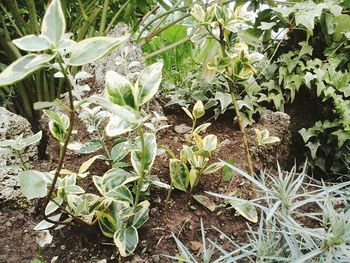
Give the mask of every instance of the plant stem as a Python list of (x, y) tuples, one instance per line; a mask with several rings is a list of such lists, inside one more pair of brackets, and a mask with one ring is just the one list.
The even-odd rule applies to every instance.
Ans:
[(22, 167), (24, 170), (28, 170), (28, 168), (25, 162), (24, 161), (23, 156), (21, 151), (17, 150), (16, 149), (16, 153), (20, 160)]
[(237, 117), (238, 124), (239, 124), (240, 131), (242, 135), (245, 151), (247, 164), (248, 166), (248, 172), (252, 177), (254, 173), (251, 157), (249, 150), (249, 146), (247, 137), (244, 126), (242, 120), (238, 104), (237, 103), (236, 95), (234, 90), (231, 90), (231, 96), (234, 107), (235, 112)]
[(120, 15), (122, 12), (130, 2), (132, 0), (127, 0), (120, 8), (115, 14), (105, 30), (104, 31), (105, 36), (109, 31), (110, 31), (116, 20)]
[(138, 129), (140, 134), (141, 146), (141, 153), (142, 157), (141, 162), (140, 177), (137, 184), (136, 194), (135, 198), (134, 205), (137, 205), (139, 201), (141, 190), (143, 185), (143, 181), (145, 174), (144, 168), (145, 164), (145, 156), (144, 156), (146, 151), (145, 149), (144, 132), (141, 126)]
[(107, 16), (109, 3), (109, 0), (104, 0), (103, 10), (102, 11), (102, 15), (100, 23), (99, 34), (101, 36), (105, 35), (104, 34), (106, 23)]
[(97, 134), (99, 138), (99, 141), (104, 150), (106, 154), (108, 159), (112, 161), (111, 158), (111, 156), (109, 152), (106, 144), (103, 137), (100, 132), (98, 128), (97, 130)]
[[(234, 83), (233, 80), (226, 76), (224, 76), (228, 84), (231, 95), (232, 101), (239, 126), (243, 141), (248, 169), (248, 173), (252, 176), (254, 175), (254, 172), (251, 157), (249, 150), (249, 146), (247, 137), (241, 116), (239, 107), (237, 102), (236, 93), (236, 88)], [(220, 32), (220, 39), (219, 44), (220, 44), (223, 57), (227, 57), (226, 50), (226, 45), (224, 37), (224, 32), (222, 26), (219, 26)], [(227, 68), (226, 72), (229, 72), (229, 68)]]
[[(67, 74), (67, 70), (64, 67), (60, 61), (59, 60), (59, 64), (61, 68), (61, 70), (68, 84), (69, 106), (70, 110), (69, 114), (69, 118), (70, 122), (67, 131), (63, 146), (60, 147), (60, 152), (59, 159), (55, 174), (50, 188), (47, 197), (44, 207), (46, 207), (50, 200), (52, 201), (52, 196), (56, 186), (57, 180), (60, 174), (60, 172), (63, 166), (67, 148), (73, 128), (74, 124), (75, 114), (73, 99), (72, 90), (73, 88), (69, 80), (69, 78)], [(56, 224), (67, 224), (67, 222), (54, 221), (54, 220), (49, 219), (47, 215), (45, 213), (45, 209), (43, 209), (43, 215), (45, 220), (51, 223)], [(74, 220), (78, 218), (73, 215)]]

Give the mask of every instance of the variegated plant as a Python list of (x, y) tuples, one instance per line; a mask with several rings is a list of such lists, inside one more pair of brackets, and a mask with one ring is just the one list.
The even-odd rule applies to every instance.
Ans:
[(223, 166), (221, 162), (209, 163), (212, 152), (216, 150), (217, 146), (217, 136), (211, 134), (207, 135), (203, 138), (200, 133), (206, 130), (211, 124), (207, 122), (196, 127), (196, 120), (203, 116), (205, 112), (202, 101), (198, 101), (191, 111), (186, 108), (182, 108), (185, 112), (193, 121), (191, 136), (193, 142), (192, 146), (183, 145), (183, 147), (180, 153), (180, 159), (174, 158), (170, 159), (169, 167), (172, 186), (182, 191), (186, 192), (189, 186), (191, 192), (196, 187), (200, 180), (201, 175), (213, 173), (218, 170)]

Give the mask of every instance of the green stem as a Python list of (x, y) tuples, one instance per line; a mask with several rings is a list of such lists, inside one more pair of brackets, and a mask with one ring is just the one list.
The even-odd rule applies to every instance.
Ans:
[[(254, 175), (254, 172), (251, 157), (249, 150), (249, 146), (247, 137), (241, 116), (239, 107), (237, 102), (236, 93), (236, 88), (234, 83), (233, 80), (226, 76), (224, 76), (228, 84), (231, 95), (232, 101), (239, 126), (243, 141), (248, 169), (248, 173), (252, 176)], [(220, 43), (222, 53), (224, 57), (227, 57), (226, 50), (226, 46), (224, 38), (224, 32), (222, 27), (221, 26), (219, 27), (220, 31), (220, 40), (219, 45)], [(227, 72), (229, 72), (229, 68), (227, 68)]]
[(85, 21), (89, 21), (87, 20), (89, 19), (87, 14), (81, 1), (82, 0), (77, 0), (82, 16)]
[(28, 168), (23, 158), (22, 152), (18, 150), (16, 150), (16, 153), (20, 160), (22, 167), (25, 171), (29, 169)]
[(109, 3), (109, 0), (104, 0), (104, 3), (102, 13), (100, 24), (99, 33), (100, 36), (103, 36), (104, 34), (106, 23), (107, 16)]
[(101, 8), (99, 7), (95, 9), (94, 9), (93, 13), (90, 15), (89, 20), (84, 22), (83, 26), (81, 28), (78, 36), (77, 39), (78, 42), (82, 40), (86, 35), (86, 34), (88, 31), (91, 24), (95, 21), (99, 14), (101, 10)]
[(111, 156), (109, 152), (106, 144), (103, 137), (100, 132), (98, 128), (97, 130), (97, 134), (99, 138), (99, 141), (103, 148), (106, 154), (108, 159), (111, 160)]
[(157, 30), (155, 30), (149, 33), (140, 44), (142, 46), (146, 44), (150, 41), (156, 36), (168, 29), (179, 22), (190, 16), (189, 12), (188, 14), (186, 14), (177, 19), (163, 27)]
[(169, 10), (168, 11), (158, 15), (146, 24), (142, 29), (139, 34), (137, 38), (137, 41), (139, 41), (142, 36), (143, 32), (151, 25), (156, 21), (161, 18), (166, 17), (172, 13), (183, 10), (187, 9), (190, 6), (186, 5), (185, 6), (174, 8), (174, 7)]
[(28, 9), (29, 17), (29, 23), (31, 31), (31, 33), (36, 34), (40, 33), (39, 32), (37, 17), (37, 13), (36, 9), (35, 2), (34, 0), (25, 0)]
[[(69, 78), (67, 74), (67, 70), (62, 64), (59, 60), (58, 64), (59, 63), (61, 70), (68, 84), (69, 106), (70, 110), (69, 117), (70, 122), (67, 131), (63, 146), (60, 147), (60, 152), (59, 159), (55, 174), (50, 188), (47, 197), (44, 207), (46, 207), (50, 200), (52, 201), (52, 196), (54, 192), (58, 178), (60, 175), (61, 170), (63, 166), (66, 153), (68, 144), (69, 143), (74, 124), (75, 117), (75, 113), (73, 100), (72, 89), (73, 89), (72, 85), (69, 80)], [(45, 209), (43, 209), (43, 215), (45, 220), (51, 223), (56, 224), (68, 224), (68, 222), (64, 222), (56, 221), (49, 219), (47, 215), (45, 213)], [(71, 214), (70, 214), (73, 218), (82, 221), (82, 220), (75, 216)]]
[(152, 57), (162, 54), (162, 53), (174, 48), (188, 41), (189, 41), (193, 34), (192, 32), (191, 34), (186, 37), (183, 39), (172, 44), (167, 46), (152, 53), (145, 56), (145, 58), (146, 60)]
[(145, 174), (145, 154), (146, 150), (144, 138), (144, 132), (141, 126), (138, 129), (140, 135), (141, 145), (141, 149), (142, 157), (141, 162), (140, 177), (138, 181), (137, 186), (135, 198), (134, 205), (137, 205), (139, 201), (141, 190), (143, 185), (143, 181)]
[(127, 6), (130, 2), (132, 0), (127, 0), (120, 8), (115, 14), (105, 30), (104, 31), (105, 36), (109, 31), (110, 31), (116, 20), (120, 15), (122, 12)]

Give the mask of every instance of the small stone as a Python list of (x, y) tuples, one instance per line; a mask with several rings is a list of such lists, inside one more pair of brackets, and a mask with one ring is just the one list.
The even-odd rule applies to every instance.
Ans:
[(50, 262), (51, 263), (56, 263), (58, 259), (58, 256), (54, 256), (54, 258), (53, 256)]
[(65, 245), (61, 245), (60, 249), (63, 251), (67, 248), (66, 247)]
[(175, 132), (180, 134), (184, 134), (190, 132), (192, 128), (184, 124), (181, 124), (176, 126), (175, 125), (174, 130)]
[(201, 249), (202, 247), (202, 243), (201, 243), (197, 241), (190, 241), (189, 244), (189, 248), (193, 251), (197, 251)]

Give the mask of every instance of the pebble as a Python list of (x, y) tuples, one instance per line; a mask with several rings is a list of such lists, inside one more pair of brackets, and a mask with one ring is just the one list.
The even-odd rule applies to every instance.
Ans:
[(184, 124), (182, 124), (175, 126), (174, 129), (175, 132), (180, 134), (184, 134), (190, 131), (191, 131), (192, 128)]
[(201, 243), (197, 241), (190, 241), (189, 244), (189, 248), (193, 251), (197, 251), (201, 249), (202, 247), (202, 243)]
[(54, 256), (54, 258), (53, 256), (50, 262), (51, 263), (56, 263), (58, 259), (58, 256)]

